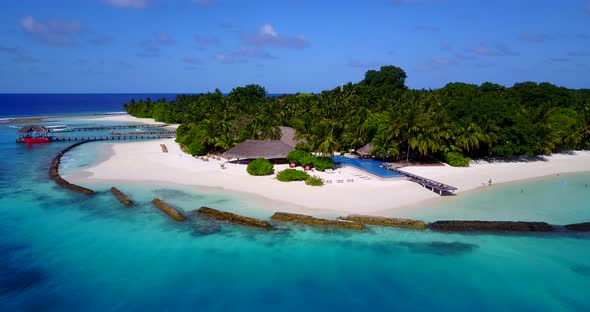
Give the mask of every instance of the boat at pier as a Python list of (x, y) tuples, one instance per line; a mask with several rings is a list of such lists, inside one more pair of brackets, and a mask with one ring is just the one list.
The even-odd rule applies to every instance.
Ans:
[(45, 126), (45, 128), (47, 128), (49, 132), (70, 132), (74, 130), (70, 127), (66, 125), (54, 125), (52, 126)]

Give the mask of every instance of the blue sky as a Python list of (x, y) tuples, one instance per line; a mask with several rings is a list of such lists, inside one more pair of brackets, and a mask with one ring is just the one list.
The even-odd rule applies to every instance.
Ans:
[(270, 93), (293, 92), (314, 92), (361, 80), (366, 70), (390, 64), (403, 68), (408, 74), (407, 84), (412, 88), (439, 88), (450, 82), (478, 83), (489, 81), (507, 85), (522, 81), (546, 81), (571, 88), (590, 88), (590, 0), (542, 1), (405, 0), (328, 1), (298, 0), (36, 0), (2, 1), (0, 7), (0, 92), (104, 93), (145, 92), (205, 92), (219, 88), (226, 93), (236, 86), (254, 83), (262, 84)]

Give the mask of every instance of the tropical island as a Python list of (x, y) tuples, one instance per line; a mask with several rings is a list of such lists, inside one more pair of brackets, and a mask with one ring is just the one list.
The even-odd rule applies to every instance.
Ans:
[[(283, 211), (329, 216), (356, 214), (404, 217), (415, 204), (440, 198), (444, 191), (407, 177), (417, 176), (457, 189), (458, 194), (495, 184), (569, 173), (590, 171), (590, 152), (583, 150), (590, 145), (590, 91), (561, 88), (547, 83), (525, 82), (509, 88), (487, 82), (479, 86), (454, 82), (439, 90), (410, 90), (405, 85), (406, 73), (398, 67), (386, 66), (377, 71), (367, 71), (364, 80), (356, 84), (351, 83), (322, 93), (268, 96), (262, 86), (252, 85), (236, 88), (226, 95), (217, 90), (213, 93), (177, 96), (174, 101), (144, 99), (124, 104), (129, 115), (98, 118), (104, 121), (132, 121), (156, 124), (177, 124), (177, 139), (110, 145), (110, 156), (104, 161), (67, 179), (83, 184), (120, 182), (153, 183), (160, 185), (185, 185), (259, 196), (288, 206)], [(383, 176), (340, 161), (353, 158), (403, 169), (403, 175)], [(338, 159), (336, 168), (332, 159)]]
[(295, 128), (296, 138), (307, 140), (311, 151), (330, 156), (337, 152), (356, 150), (370, 143), (369, 154), (389, 160), (402, 161), (435, 159), (459, 166), (468, 164), (468, 158), (536, 156), (550, 153), (584, 149), (590, 146), (590, 90), (572, 90), (547, 83), (523, 82), (508, 88), (489, 82), (478, 85), (459, 83), (451, 83), (438, 90), (412, 90), (405, 86), (406, 73), (400, 68), (393, 66), (383, 66), (379, 71), (368, 70), (363, 80), (355, 84), (351, 83), (316, 94), (303, 94), (268, 96), (263, 86), (253, 85), (235, 88), (225, 96), (218, 90), (212, 93), (178, 96), (173, 102), (145, 99), (125, 104), (125, 110), (132, 116), (179, 124), (177, 142), (187, 147), (195, 155), (223, 152), (246, 140), (281, 138), (280, 125)]

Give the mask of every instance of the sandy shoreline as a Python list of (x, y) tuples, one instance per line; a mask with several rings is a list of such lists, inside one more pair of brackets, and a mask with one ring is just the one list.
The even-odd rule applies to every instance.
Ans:
[[(99, 122), (114, 122), (135, 123), (141, 123), (151, 125), (163, 125), (166, 123), (156, 121), (150, 118), (138, 118), (124, 113), (122, 114), (110, 115), (97, 117), (78, 119), (82, 121)], [(171, 128), (176, 129), (180, 125), (176, 124), (168, 125), (167, 128)]]
[[(211, 159), (207, 161), (194, 158), (184, 153), (172, 138), (163, 140), (109, 144), (112, 151), (107, 159), (94, 166), (73, 174), (69, 178), (72, 182), (84, 184), (101, 183), (155, 183), (210, 188), (236, 194), (242, 193), (259, 196), (274, 201), (291, 204), (295, 207), (302, 207), (301, 212), (315, 211), (324, 214), (331, 211), (337, 214), (363, 214), (380, 215), (421, 203), (441, 199), (438, 195), (423, 188), (419, 185), (402, 179), (379, 179), (351, 167), (338, 168), (334, 173), (311, 172), (312, 174), (333, 182), (320, 187), (310, 187), (301, 182), (282, 183), (276, 180), (274, 176), (256, 177), (246, 174), (246, 165), (226, 164), (224, 170), (221, 166), (226, 160)], [(455, 168), (447, 166), (425, 167), (405, 167), (404, 170), (455, 186), (459, 188), (458, 195), (482, 187), (491, 179), (493, 184), (524, 180), (559, 174), (590, 171), (590, 151), (580, 151), (569, 155), (555, 155), (544, 157), (545, 161), (527, 162), (497, 163), (478, 162), (467, 168)], [(166, 144), (170, 153), (162, 153), (160, 144)], [(285, 169), (288, 165), (276, 165), (275, 172)]]

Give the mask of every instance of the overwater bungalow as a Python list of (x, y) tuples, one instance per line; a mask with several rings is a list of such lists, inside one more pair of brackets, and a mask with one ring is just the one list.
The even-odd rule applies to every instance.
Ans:
[(18, 137), (16, 141), (18, 143), (46, 143), (51, 142), (51, 138), (48, 137), (49, 130), (45, 127), (38, 125), (29, 125), (21, 127), (17, 132)]

